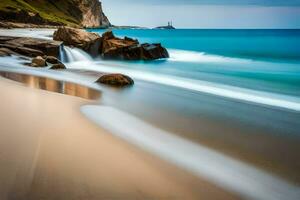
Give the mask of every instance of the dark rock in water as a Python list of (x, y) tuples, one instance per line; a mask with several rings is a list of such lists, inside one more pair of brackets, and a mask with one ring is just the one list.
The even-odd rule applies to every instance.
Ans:
[(47, 63), (54, 64), (61, 64), (61, 61), (57, 58), (53, 56), (44, 56), (44, 58)]
[(121, 74), (105, 74), (107, 75), (103, 75), (95, 82), (100, 83), (115, 86), (124, 86), (133, 85), (134, 83), (134, 81), (128, 76)]
[(57, 64), (53, 64), (49, 69), (55, 70), (62, 69), (66, 69), (65, 65), (61, 63)]
[(138, 40), (135, 40), (131, 38), (126, 37), (123, 39), (115, 37), (111, 31), (108, 31), (102, 35), (102, 45), (100, 48), (100, 52), (103, 58), (109, 59), (113, 59), (136, 60), (151, 60), (163, 58), (167, 58), (170, 56), (169, 55), (166, 49), (159, 44), (139, 44)]
[(59, 47), (61, 43), (61, 42), (54, 41), (41, 39), (24, 37), (6, 37), (0, 36), (0, 47), (6, 48), (11, 50), (12, 51), (25, 56), (33, 57), (46, 55), (58, 57), (59, 55)]
[(99, 34), (86, 32), (85, 30), (67, 27), (61, 27), (56, 31), (54, 32), (53, 39), (57, 41), (61, 41), (66, 45), (68, 45), (83, 49), (89, 53), (94, 53), (95, 48), (98, 54), (98, 50), (102, 43), (102, 38), (98, 35)]
[(32, 59), (32, 61), (31, 66), (34, 67), (43, 67), (47, 66), (45, 59), (44, 60), (41, 56), (37, 56), (37, 57)]
[(166, 48), (162, 47), (161, 44), (143, 44), (141, 45), (142, 51), (142, 59), (147, 60), (152, 60), (162, 58), (167, 58), (169, 57), (168, 50), (167, 52)]

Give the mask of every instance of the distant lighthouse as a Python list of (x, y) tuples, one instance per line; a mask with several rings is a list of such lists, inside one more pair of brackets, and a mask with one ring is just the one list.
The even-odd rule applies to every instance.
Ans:
[(167, 24), (167, 26), (161, 26), (154, 28), (157, 29), (175, 29), (173, 26), (173, 25), (172, 21), (168, 21)]

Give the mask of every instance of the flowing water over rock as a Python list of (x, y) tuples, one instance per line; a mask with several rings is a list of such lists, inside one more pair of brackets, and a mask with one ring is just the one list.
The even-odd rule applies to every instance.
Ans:
[(70, 62), (83, 61), (92, 61), (92, 57), (89, 54), (78, 48), (74, 48), (62, 45), (60, 47), (60, 58), (62, 62), (66, 63)]

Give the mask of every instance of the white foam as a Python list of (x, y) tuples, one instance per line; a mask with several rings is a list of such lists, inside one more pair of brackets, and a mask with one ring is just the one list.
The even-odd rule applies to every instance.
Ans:
[(183, 62), (188, 62), (211, 63), (230, 62), (239, 62), (237, 63), (245, 62), (249, 62), (248, 60), (244, 59), (233, 58), (220, 56), (214, 55), (205, 54), (204, 52), (200, 52), (183, 50), (173, 49), (168, 49), (168, 50), (170, 57), (168, 60), (170, 61)]
[(83, 69), (102, 72), (111, 73), (122, 73), (130, 76), (133, 78), (156, 83), (195, 91), (223, 97), (229, 98), (241, 101), (245, 101), (258, 104), (296, 111), (300, 111), (300, 98), (286, 95), (283, 95), (266, 92), (252, 90), (238, 87), (215, 83), (185, 78), (175, 76), (165, 75), (150, 72), (128, 69), (120, 67), (111, 67), (100, 65), (95, 65), (95, 63), (78, 62), (68, 65), (68, 68)]
[(141, 120), (133, 116), (116, 109), (110, 107), (90, 105), (82, 106), (81, 110), (86, 116), (100, 126), (106, 129), (115, 135), (129, 142), (174, 164), (202, 178), (204, 178), (225, 189), (237, 193), (246, 198), (268, 200), (278, 200), (285, 199), (294, 200), (299, 199), (300, 191), (299, 187), (290, 184), (281, 179), (261, 170), (205, 147), (174, 135), (170, 133), (152, 126)]

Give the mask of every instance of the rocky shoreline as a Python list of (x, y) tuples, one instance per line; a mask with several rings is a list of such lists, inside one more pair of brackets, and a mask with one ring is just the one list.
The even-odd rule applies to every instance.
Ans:
[[(0, 36), (0, 56), (9, 56), (13, 55), (21, 57), (24, 59), (24, 65), (32, 67), (37, 67), (57, 70), (66, 69), (66, 66), (60, 60), (60, 52), (63, 46), (75, 47), (83, 50), (93, 57), (100, 57), (104, 59), (133, 60), (142, 60), (146, 61), (164, 58), (168, 58), (169, 56), (167, 49), (160, 44), (151, 44), (145, 43), (141, 44), (138, 40), (127, 37), (123, 38), (118, 38), (110, 31), (105, 32), (102, 36), (98, 34), (85, 31), (86, 30), (67, 27), (60, 27), (53, 33), (53, 40), (25, 37)], [(100, 78), (95, 82), (116, 86), (125, 86), (134, 84), (134, 81), (128, 76), (121, 74), (108, 74)]]
[(66, 45), (73, 46), (84, 50), (93, 56), (100, 56), (104, 59), (109, 59), (132, 60), (152, 60), (164, 58), (168, 58), (169, 56), (168, 51), (160, 44), (151, 44), (145, 43), (141, 44), (138, 40), (127, 37), (123, 38), (119, 38), (115, 36), (112, 31), (107, 31), (101, 36), (95, 33), (90, 33), (80, 29), (71, 28), (67, 27), (59, 27), (58, 30), (54, 32), (53, 39), (57, 41), (62, 41)]

